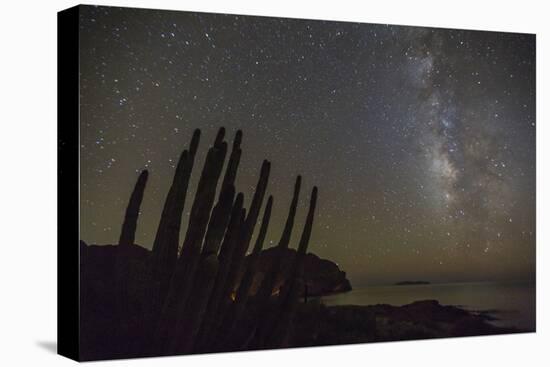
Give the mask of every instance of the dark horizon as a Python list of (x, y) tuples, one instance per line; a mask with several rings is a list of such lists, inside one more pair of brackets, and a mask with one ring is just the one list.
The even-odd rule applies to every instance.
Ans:
[[(300, 173), (306, 187), (319, 186), (319, 201), (309, 251), (337, 263), (355, 286), (413, 280), (436, 282), (463, 281), (535, 280), (535, 35), (366, 24), (85, 6), (81, 8), (81, 131), (81, 238), (89, 244), (116, 244), (128, 199), (139, 171), (145, 168), (150, 172), (135, 242), (150, 249), (177, 159), (197, 127), (203, 132), (194, 167), (202, 168), (206, 152), (220, 126), (226, 127), (229, 140), (239, 128), (243, 131), (243, 157), (236, 182), (249, 204), (263, 158), (272, 162), (268, 193), (275, 197), (273, 214), (266, 238), (266, 248), (276, 245), (283, 227), (295, 177)], [(296, 226), (290, 246), (296, 248), (307, 208), (307, 193), (300, 197)], [(193, 174), (188, 198), (194, 195), (199, 176)], [(186, 230), (190, 201), (186, 201), (182, 231)]]

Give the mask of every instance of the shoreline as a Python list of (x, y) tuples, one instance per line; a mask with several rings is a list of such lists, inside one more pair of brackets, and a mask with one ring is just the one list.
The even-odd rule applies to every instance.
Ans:
[(330, 306), (314, 302), (300, 304), (294, 324), (295, 328), (289, 346), (294, 347), (395, 341), (471, 336), (491, 335), (530, 332), (535, 331), (511, 327), (501, 327), (490, 323), (498, 318), (489, 312), (477, 311), (469, 311), (457, 306), (441, 305), (437, 300), (422, 300), (399, 306), (394, 306), (386, 304), (366, 305), (336, 305)]
[(458, 307), (470, 312), (480, 314), (496, 326), (505, 327), (515, 327), (520, 329), (533, 330), (536, 326), (536, 300), (535, 296), (536, 286), (533, 282), (519, 281), (505, 282), (447, 283), (438, 284), (405, 286), (370, 286), (356, 287), (353, 291), (337, 295), (328, 295), (318, 300), (327, 306), (346, 305), (359, 305), (364, 306), (380, 304), (386, 304), (394, 306), (403, 306), (420, 300), (438, 300), (440, 304)]

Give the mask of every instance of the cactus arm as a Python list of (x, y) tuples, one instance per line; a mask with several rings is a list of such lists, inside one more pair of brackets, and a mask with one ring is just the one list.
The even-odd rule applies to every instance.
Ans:
[(135, 233), (137, 226), (137, 222), (147, 180), (148, 178), (148, 170), (143, 170), (140, 174), (133, 190), (126, 210), (118, 245), (125, 246), (133, 245), (135, 240)]

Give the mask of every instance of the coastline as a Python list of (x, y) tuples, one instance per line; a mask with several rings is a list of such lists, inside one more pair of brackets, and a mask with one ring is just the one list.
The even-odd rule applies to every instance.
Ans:
[(518, 328), (497, 326), (489, 323), (496, 318), (493, 313), (478, 311), (469, 311), (457, 306), (442, 305), (437, 300), (423, 300), (400, 306), (394, 306), (386, 304), (366, 305), (345, 305), (327, 306), (319, 302), (302, 303), (299, 307), (295, 322), (295, 329), (289, 342), (289, 347), (298, 347), (328, 345), (395, 341), (500, 334), (530, 332), (535, 330), (525, 330)]
[(455, 306), (471, 312), (486, 315), (489, 322), (496, 326), (507, 327), (515, 327), (519, 329), (534, 330), (536, 326), (536, 284), (531, 282), (517, 281), (513, 282), (502, 282), (436, 283), (425, 285), (395, 286), (391, 285), (380, 285), (354, 288), (351, 292), (321, 297), (319, 301), (327, 306), (350, 305), (356, 305), (363, 306), (381, 304), (386, 304), (394, 306), (401, 306), (423, 300), (438, 300), (440, 304)]

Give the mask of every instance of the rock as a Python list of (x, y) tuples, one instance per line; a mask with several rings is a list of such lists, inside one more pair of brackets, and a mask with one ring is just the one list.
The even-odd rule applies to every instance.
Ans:
[[(103, 295), (108, 294), (114, 296), (113, 280), (115, 275), (117, 253), (123, 261), (128, 264), (127, 271), (128, 283), (134, 293), (141, 293), (144, 285), (148, 280), (147, 264), (152, 258), (151, 251), (138, 245), (133, 245), (124, 247), (113, 245), (87, 245), (84, 241), (80, 241), (81, 273), (82, 286), (87, 290), (86, 295), (98, 295), (97, 304), (105, 302)], [(350, 291), (352, 288), (345, 272), (340, 270), (334, 262), (319, 258), (316, 254), (308, 253), (305, 258), (304, 271), (308, 297), (315, 297), (330, 294)], [(258, 264), (258, 271), (254, 277), (250, 292), (253, 296), (257, 291), (265, 273), (269, 268), (274, 256), (274, 248), (269, 248), (260, 253)], [(281, 272), (276, 282), (274, 289), (279, 290), (283, 285), (289, 275), (291, 267), (296, 255), (296, 250), (286, 248), (281, 267)], [(303, 297), (306, 289), (299, 294)], [(88, 300), (92, 305), (97, 303)]]
[[(340, 270), (338, 266), (334, 262), (319, 258), (316, 254), (308, 253), (305, 258), (304, 267), (304, 274), (308, 297), (315, 297), (335, 293), (346, 292), (352, 289), (350, 282), (346, 277), (346, 273)], [(254, 277), (251, 289), (251, 296), (256, 293), (265, 273), (269, 270), (275, 255), (275, 247), (261, 251), (259, 258), (257, 272)], [(276, 293), (283, 285), (289, 275), (291, 267), (296, 255), (296, 250), (289, 248), (284, 250), (285, 253), (281, 267), (281, 272), (274, 288)], [(305, 293), (305, 287), (301, 293), (302, 298)]]
[(442, 305), (437, 300), (423, 300), (400, 306), (395, 306), (383, 304), (364, 306), (349, 305), (329, 306), (317, 303), (300, 304), (297, 321), (292, 338), (291, 346), (298, 347), (405, 340), (502, 334), (524, 332), (519, 329), (494, 326), (483, 317), (456, 306)]

